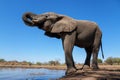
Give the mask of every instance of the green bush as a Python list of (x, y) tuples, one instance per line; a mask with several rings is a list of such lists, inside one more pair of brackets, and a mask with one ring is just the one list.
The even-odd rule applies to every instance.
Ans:
[(36, 65), (42, 65), (42, 63), (40, 62), (36, 62)]
[(0, 59), (0, 62), (5, 62), (5, 60), (4, 59)]
[(120, 58), (118, 58), (108, 57), (105, 61), (106, 63), (111, 65), (116, 64), (118, 64), (119, 66), (120, 62)]
[(98, 59), (98, 63), (102, 63), (102, 60), (100, 59)]

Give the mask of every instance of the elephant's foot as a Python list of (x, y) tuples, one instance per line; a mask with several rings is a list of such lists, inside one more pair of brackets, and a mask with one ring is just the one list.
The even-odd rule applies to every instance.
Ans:
[(92, 64), (92, 70), (98, 70), (99, 69), (98, 65)]
[(90, 66), (86, 65), (85, 65), (81, 68), (84, 69), (90, 69)]
[(67, 68), (66, 74), (67, 76), (70, 75), (74, 74), (77, 70), (76, 68), (69, 68), (68, 70)]
[(83, 70), (91, 70), (90, 66), (88, 65), (82, 65), (84, 66), (80, 69)]

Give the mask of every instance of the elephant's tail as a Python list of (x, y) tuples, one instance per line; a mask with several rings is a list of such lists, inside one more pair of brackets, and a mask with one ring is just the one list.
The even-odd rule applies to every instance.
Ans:
[(102, 58), (104, 59), (103, 47), (102, 46), (102, 40), (101, 42), (101, 46)]

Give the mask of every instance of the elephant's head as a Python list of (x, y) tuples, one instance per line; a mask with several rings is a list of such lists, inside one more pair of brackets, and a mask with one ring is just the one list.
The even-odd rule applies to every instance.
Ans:
[(46, 20), (46, 16), (42, 15), (37, 15), (33, 13), (29, 12), (28, 12), (24, 14), (23, 14), (22, 18), (25, 24), (29, 26), (42, 26), (42, 23)]
[(22, 18), (26, 25), (32, 26), (36, 26), (41, 29), (42, 29), (47, 32), (54, 33), (69, 32), (73, 31), (76, 27), (76, 23), (73, 19), (63, 15), (61, 15), (51, 12), (46, 13), (38, 15), (34, 14), (29, 12), (30, 13), (25, 13)]

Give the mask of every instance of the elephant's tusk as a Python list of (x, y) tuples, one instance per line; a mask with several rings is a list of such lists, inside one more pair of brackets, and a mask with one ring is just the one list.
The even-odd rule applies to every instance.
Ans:
[(37, 23), (39, 21), (37, 20), (32, 20), (32, 22)]

